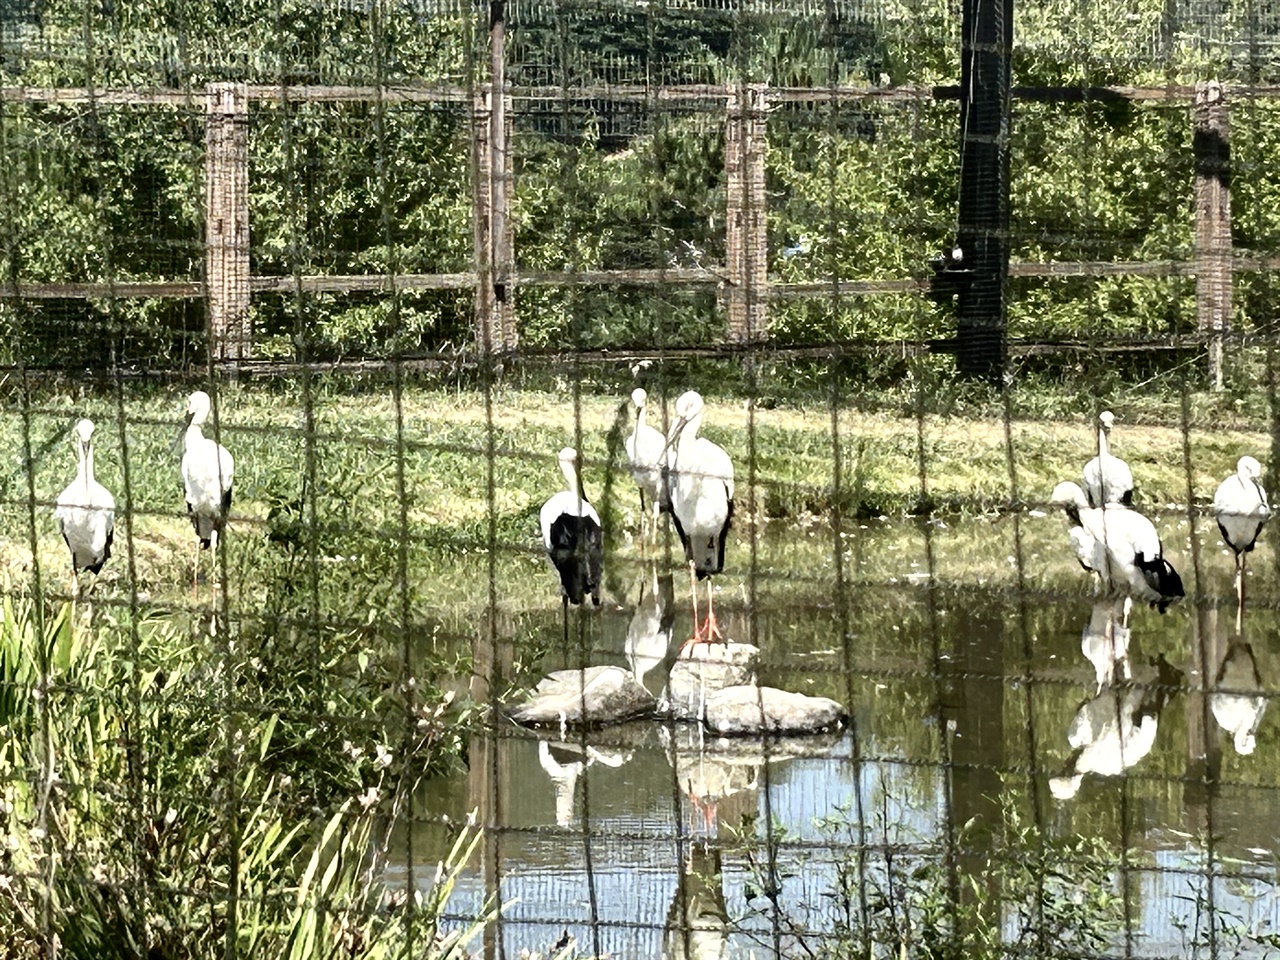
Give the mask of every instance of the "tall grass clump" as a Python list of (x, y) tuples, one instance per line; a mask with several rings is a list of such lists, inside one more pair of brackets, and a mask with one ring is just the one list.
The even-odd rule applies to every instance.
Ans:
[[(1124, 931), (1125, 908), (1116, 873), (1120, 853), (1098, 837), (1054, 836), (1035, 823), (1028, 823), (1007, 799), (994, 811), (999, 817), (985, 824), (978, 817), (958, 826), (949, 841), (916, 837), (885, 808), (870, 813), (865, 828), (850, 809), (839, 810), (815, 823), (825, 846), (834, 856), (821, 897), (807, 897), (804, 905), (791, 904), (777, 878), (789, 875), (790, 867), (779, 868), (777, 858), (765, 858), (749, 836), (739, 849), (753, 878), (748, 887), (748, 904), (754, 914), (778, 926), (789, 954), (831, 960), (867, 960), (871, 958), (920, 958), (924, 960), (995, 960), (1010, 956), (1073, 957), (1104, 955)], [(785, 833), (775, 826), (773, 841), (785, 845)], [(825, 914), (816, 924), (814, 910)], [(796, 872), (808, 872), (802, 860)]]
[(289, 691), (324, 674), (271, 677), (253, 656), (238, 657), (227, 639), (181, 631), (173, 621), (61, 605), (49, 612), (27, 599), (6, 597), (0, 607), (0, 931), (11, 956), (196, 958), (205, 957), (382, 957), (414, 944), (415, 956), (454, 958), (481, 924), (449, 930), (439, 924), (446, 900), (478, 840), (474, 827), (465, 827), (430, 886), (411, 891), (392, 889), (383, 881), (389, 822), (417, 780), (405, 771), (428, 769), (445, 730), (443, 701), (409, 716), (404, 698), (390, 711), (371, 691), (382, 683), (347, 680), (340, 707), (358, 719), (342, 742), (281, 709)]

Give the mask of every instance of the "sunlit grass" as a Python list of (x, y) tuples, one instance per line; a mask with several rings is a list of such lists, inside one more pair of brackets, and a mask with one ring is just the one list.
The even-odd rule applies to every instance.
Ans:
[[(218, 435), (236, 458), (235, 504), (227, 549), (227, 583), (244, 609), (262, 608), (275, 587), (318, 597), (322, 616), (367, 606), (393, 612), (407, 593), (412, 611), (484, 607), (491, 564), (504, 585), (501, 603), (554, 605), (558, 598), (543, 578), (536, 510), (560, 485), (554, 453), (565, 444), (582, 445), (586, 493), (606, 517), (611, 553), (634, 555), (639, 504), (622, 462), (621, 440), (632, 421), (620, 397), (540, 391), (505, 388), (483, 393), (409, 387), (396, 399), (390, 390), (351, 393), (331, 384), (302, 391), (224, 386), (218, 396)], [(711, 397), (703, 433), (726, 448), (736, 464), (738, 517), (729, 556), (741, 558), (749, 538), (769, 524), (843, 523), (928, 512), (943, 518), (1016, 513), (1044, 503), (1057, 480), (1075, 478), (1097, 443), (1088, 418), (1059, 421), (895, 414), (817, 404), (762, 408)], [(192, 599), (193, 536), (184, 515), (175, 440), (181, 424), (183, 392), (170, 390), (125, 400), (52, 396), (0, 414), (0, 442), (10, 454), (0, 471), (0, 559), (14, 583), (31, 582), (37, 565), (44, 589), (67, 590), (70, 568), (52, 519), (52, 501), (75, 469), (69, 427), (81, 414), (97, 419), (97, 473), (118, 500), (116, 554), (104, 573), (100, 590), (138, 594), (149, 603), (187, 604)], [(1146, 510), (1184, 512), (1190, 499), (1202, 507), (1243, 451), (1265, 457), (1270, 440), (1264, 430), (1191, 428), (1130, 424), (1120, 417), (1113, 448), (1130, 462), (1138, 485), (1137, 501)], [(665, 422), (672, 398), (654, 394), (654, 422)], [(31, 450), (30, 488), (23, 455)], [(207, 578), (210, 557), (198, 557)]]

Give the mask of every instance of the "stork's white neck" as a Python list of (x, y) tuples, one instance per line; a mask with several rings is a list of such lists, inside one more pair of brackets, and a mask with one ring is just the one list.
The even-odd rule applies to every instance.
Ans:
[(561, 471), (565, 479), (568, 491), (581, 499), (581, 493), (577, 471), (575, 465), (575, 461), (570, 459), (562, 459), (560, 462)]
[(94, 483), (94, 465), (93, 450), (91, 442), (80, 442), (78, 451), (79, 461), (78, 472), (86, 490)]
[(1101, 422), (1098, 431), (1098, 442), (1099, 456), (1104, 457), (1109, 455), (1109, 427), (1105, 422)]
[(700, 410), (689, 419), (681, 430), (677, 443), (677, 457), (684, 455), (691, 455), (693, 447), (696, 442), (702, 419), (702, 411)]

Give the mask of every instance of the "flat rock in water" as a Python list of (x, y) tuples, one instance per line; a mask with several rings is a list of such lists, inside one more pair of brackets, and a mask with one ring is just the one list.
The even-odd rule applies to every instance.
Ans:
[(726, 643), (700, 643), (682, 652), (670, 669), (666, 694), (667, 706), (672, 716), (684, 720), (700, 720), (703, 704), (710, 695), (725, 688), (753, 682), (759, 649), (752, 645), (731, 641)]
[(515, 722), (529, 726), (596, 726), (614, 723), (652, 713), (656, 705), (655, 697), (638, 682), (630, 671), (616, 666), (594, 666), (580, 670), (557, 670), (541, 680), (526, 702), (509, 707), (507, 713)]
[(704, 721), (708, 729), (720, 735), (793, 735), (825, 732), (842, 726), (847, 716), (843, 707), (834, 700), (781, 690), (776, 688), (745, 684), (725, 688), (707, 697)]

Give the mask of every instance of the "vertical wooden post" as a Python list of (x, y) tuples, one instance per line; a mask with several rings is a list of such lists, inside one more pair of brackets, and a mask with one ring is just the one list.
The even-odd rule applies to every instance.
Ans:
[(766, 136), (767, 86), (763, 84), (730, 87), (728, 92), (725, 149), (726, 201), (726, 248), (728, 335), (731, 342), (741, 343), (765, 338), (767, 334), (768, 284), (767, 207), (765, 183), (767, 141)]
[(243, 83), (214, 83), (207, 86), (205, 178), (207, 328), (210, 352), (215, 362), (234, 362), (251, 357), (252, 339), (250, 308), (249, 226), (247, 136), (248, 132), (247, 88)]
[(490, 0), (490, 33), (491, 75), (488, 89), (477, 95), (473, 108), (474, 230), (477, 280), (476, 295), (476, 338), (479, 351), (484, 354), (513, 351), (517, 345), (514, 293), (515, 279), (512, 229), (509, 214), (509, 187), (510, 181), (508, 99), (505, 95), (505, 0)]
[(1195, 233), (1197, 329), (1209, 338), (1209, 376), (1214, 390), (1223, 389), (1223, 340), (1230, 327), (1233, 291), (1230, 185), (1230, 133), (1229, 110), (1221, 84), (1215, 80), (1196, 83), (1194, 104), (1195, 210)]

